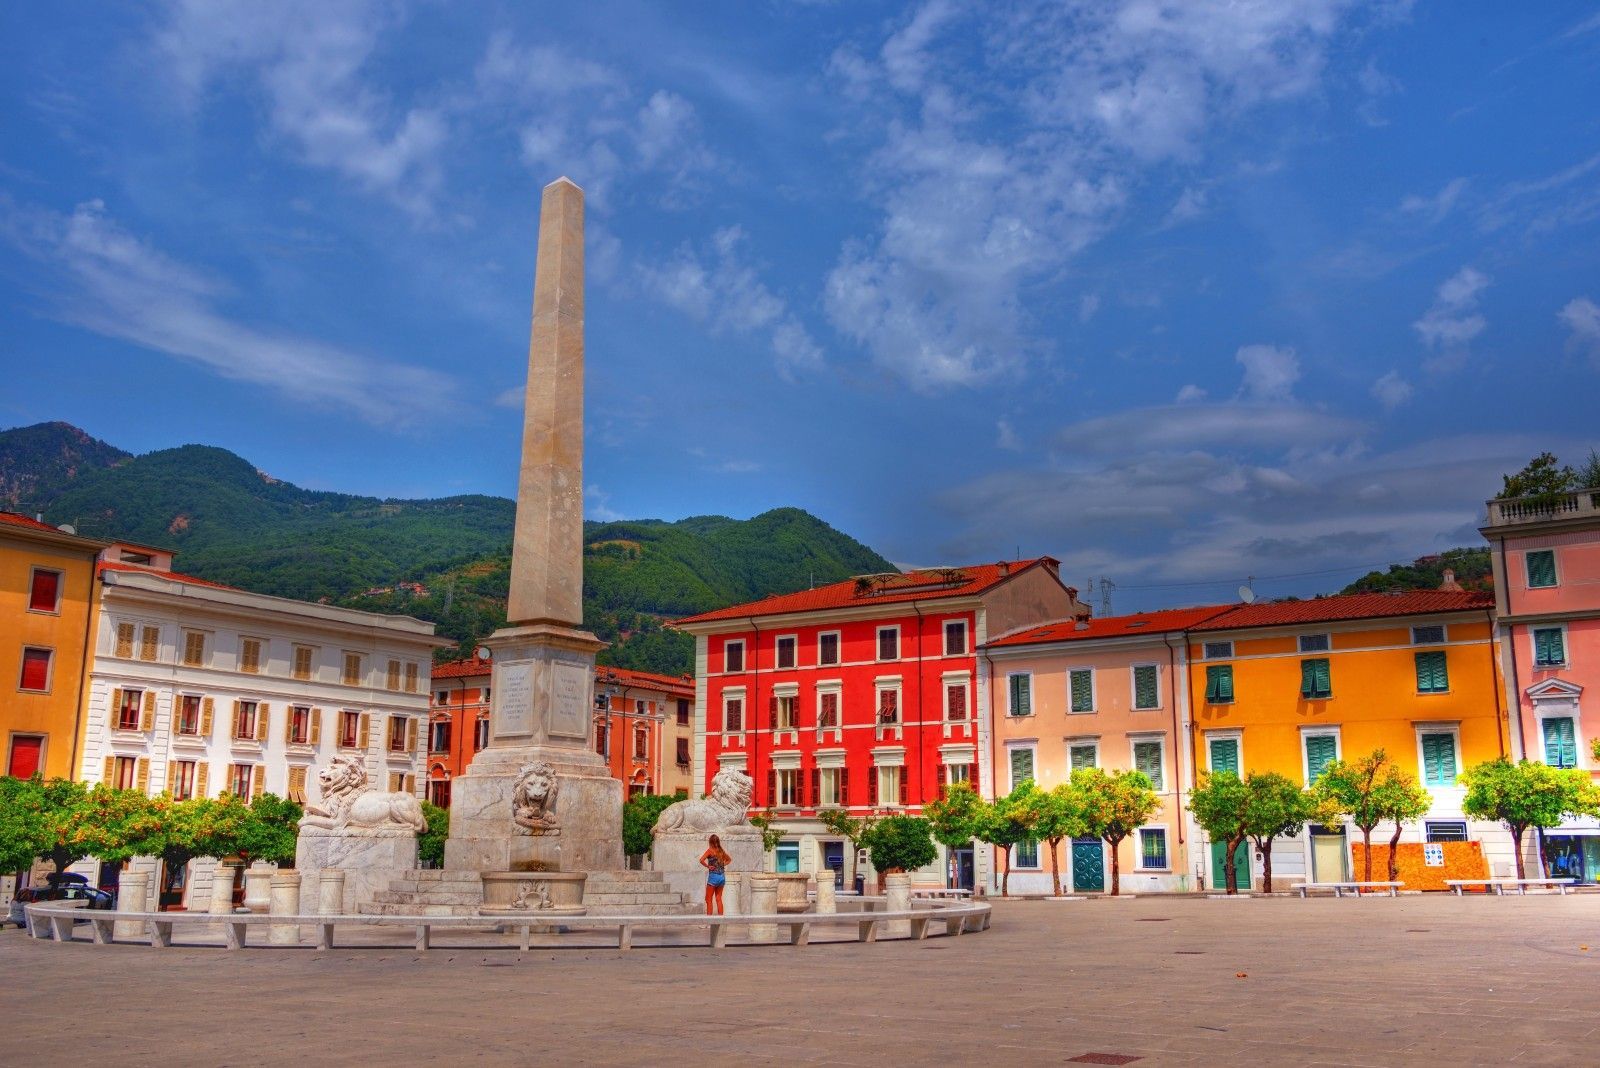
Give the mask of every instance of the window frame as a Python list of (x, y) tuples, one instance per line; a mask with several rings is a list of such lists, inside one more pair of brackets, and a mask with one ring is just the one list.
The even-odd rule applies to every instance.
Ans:
[[(1416, 756), (1419, 773), (1417, 782), (1425, 789), (1433, 790), (1446, 789), (1461, 789), (1459, 779), (1462, 772), (1460, 728), (1455, 724), (1416, 724), (1414, 729), (1416, 734)], [(1450, 783), (1432, 783), (1428, 782), (1424, 740), (1431, 735), (1450, 736), (1452, 748), (1452, 764), (1455, 774)]]
[[(746, 707), (746, 691), (741, 687), (724, 690), (721, 695), (721, 730), (723, 734), (744, 734), (748, 729), (748, 711)], [(735, 703), (738, 707), (738, 725), (729, 726), (729, 708)]]
[[(30, 571), (26, 612), (45, 615), (60, 615), (62, 602), (64, 597), (65, 572), (59, 569), (37, 566), (33, 566)], [(38, 581), (41, 575), (52, 575), (56, 581), (52, 606), (48, 608), (34, 607)]]
[[(744, 674), (746, 669), (746, 643), (744, 638), (738, 639), (729, 639), (723, 642), (723, 674)], [(738, 650), (737, 657), (738, 667), (731, 666), (734, 649)]]
[[(1300, 662), (1302, 676), (1300, 685), (1299, 694), (1301, 700), (1330, 700), (1333, 696), (1331, 681), (1331, 658), (1326, 656), (1319, 657), (1303, 657)], [(1318, 692), (1315, 683), (1314, 667), (1312, 681), (1308, 691), (1308, 685), (1306, 681), (1306, 671), (1308, 667), (1319, 663), (1324, 665), (1327, 678), (1327, 685), (1324, 691)]]
[(392, 713), (387, 717), (385, 745), (386, 751), (391, 754), (406, 753), (406, 739), (410, 717)]
[[(179, 655), (179, 661), (182, 666), (189, 667), (205, 667), (210, 644), (209, 632), (200, 629), (188, 628), (181, 628), (182, 646)], [(192, 641), (199, 638), (199, 655), (193, 659), (189, 658)]]
[[(1029, 840), (1016, 843), (1012, 848), (1012, 858), (1008, 865), (1008, 870), (1013, 869), (1028, 871), (1035, 871), (1042, 870), (1042, 853), (1039, 840)], [(1033, 851), (1031, 860), (1024, 859), (1023, 851), (1025, 847)]]
[[(38, 645), (23, 645), (20, 652), (18, 664), (17, 689), (18, 693), (48, 695), (53, 691), (54, 669), (56, 665), (53, 647)], [(26, 686), (30, 658), (30, 654), (41, 654), (44, 662), (44, 678), (41, 686)]]
[[(1135, 870), (1140, 871), (1171, 872), (1171, 854), (1168, 847), (1169, 841), (1168, 828), (1164, 823), (1139, 827), (1136, 831)], [(1161, 836), (1161, 858), (1163, 863), (1159, 865), (1146, 865), (1145, 838), (1146, 834), (1157, 834)]]
[[(173, 714), (176, 718), (175, 728), (173, 733), (179, 737), (192, 738), (200, 736), (204, 713), (204, 696), (199, 694), (179, 693), (174, 702)], [(193, 730), (186, 729), (191, 701), (193, 713)]]
[[(1008, 718), (1027, 718), (1035, 715), (1032, 703), (1032, 690), (1033, 672), (1029, 670), (1022, 671), (1006, 672), (1007, 714)], [(1027, 710), (1020, 712), (1016, 710), (1017, 694), (1014, 682), (1018, 679), (1026, 679)]]
[[(1206, 686), (1203, 696), (1203, 703), (1219, 705), (1236, 703), (1236, 681), (1232, 663), (1205, 664), (1206, 678)], [(1213, 678), (1219, 679), (1226, 678), (1228, 694), (1227, 698), (1213, 697)]]
[(1073, 765), (1073, 750), (1087, 749), (1092, 752), (1092, 762), (1085, 767), (1098, 768), (1102, 767), (1100, 756), (1101, 743), (1099, 739), (1066, 739), (1066, 771), (1068, 780), (1074, 771), (1079, 769)]
[(1202, 732), (1205, 749), (1206, 771), (1213, 773), (1218, 770), (1213, 763), (1212, 743), (1219, 741), (1230, 741), (1234, 743), (1236, 759), (1238, 767), (1233, 773), (1242, 778), (1246, 765), (1243, 753), (1242, 729), (1225, 729), (1227, 730), (1208, 731)]
[(1153, 788), (1157, 794), (1169, 793), (1166, 787), (1170, 777), (1166, 766), (1167, 756), (1166, 734), (1155, 734), (1139, 735), (1129, 736), (1129, 745), (1130, 767), (1139, 771), (1138, 748), (1142, 745), (1155, 745), (1157, 749), (1157, 768), (1160, 779), (1160, 783), (1153, 783)]
[[(1297, 653), (1303, 656), (1328, 653), (1332, 652), (1331, 632), (1316, 632), (1307, 634), (1297, 634)], [(1319, 641), (1323, 643), (1319, 646), (1315, 643)]]
[[(345, 709), (340, 709), (337, 740), (337, 748), (357, 750), (361, 748), (361, 712), (357, 710)], [(347, 734), (345, 729), (347, 724), (354, 728)]]
[(1303, 783), (1308, 787), (1314, 782), (1315, 778), (1310, 771), (1310, 756), (1307, 742), (1312, 738), (1331, 737), (1334, 742), (1334, 761), (1342, 760), (1342, 733), (1338, 726), (1318, 726), (1316, 727), (1302, 728), (1300, 732), (1300, 752), (1302, 768)]
[[(943, 656), (948, 657), (968, 655), (970, 649), (968, 621), (964, 618), (944, 620), (941, 628)], [(952, 650), (950, 641), (952, 628), (959, 628), (961, 641), (959, 650)]]
[[(256, 742), (259, 728), (260, 701), (240, 698), (230, 729), (230, 740), (234, 742)], [(248, 714), (248, 730), (243, 728)]]
[[(1555, 550), (1551, 549), (1534, 549), (1524, 550), (1524, 575), (1528, 589), (1544, 589), (1555, 588), (1561, 584)], [(1547, 583), (1535, 583), (1532, 562), (1535, 556), (1548, 556), (1550, 563), (1550, 575), (1551, 581)]]
[[(1541, 758), (1546, 765), (1553, 768), (1561, 768), (1584, 769), (1582, 737), (1577, 709), (1565, 709), (1560, 711), (1536, 712), (1539, 729), (1539, 745)], [(1558, 765), (1550, 763), (1546, 733), (1546, 723), (1563, 720), (1571, 724), (1573, 733), (1574, 761), (1572, 765)]]
[[(822, 667), (839, 666), (842, 660), (842, 631), (836, 630), (829, 631), (819, 631), (817, 635), (817, 654), (816, 667)], [(823, 654), (824, 649), (828, 643), (824, 640), (832, 638), (832, 649), (833, 655), (831, 660), (823, 660)]]
[[(906, 781), (904, 764), (875, 764), (873, 769), (876, 780), (878, 800), (875, 807), (884, 808), (902, 808), (899, 798), (901, 786)], [(891, 788), (885, 789), (886, 780), (891, 783)]]
[[(834, 682), (816, 684), (816, 722), (819, 733), (824, 730), (842, 730), (842, 684)], [(824, 722), (824, 700), (827, 696), (833, 698), (832, 723)]]
[[(901, 628), (900, 624), (876, 625), (874, 649), (876, 663), (892, 663), (902, 660)], [(884, 639), (885, 634), (892, 634), (894, 643), (894, 655), (889, 657), (882, 656)]]
[(1015, 778), (1015, 766), (1013, 758), (1013, 754), (1017, 752), (1028, 752), (1031, 773), (1027, 778), (1037, 784), (1038, 778), (1037, 742), (1030, 741), (1019, 743), (1007, 743), (1005, 747), (1008, 788), (1007, 793), (1015, 789), (1021, 782)]
[[(1423, 826), (1424, 843), (1442, 842), (1465, 842), (1470, 841), (1470, 825), (1466, 819), (1450, 819), (1423, 819)], [(1453, 829), (1459, 827), (1461, 831), (1460, 837), (1450, 837), (1434, 838), (1435, 827), (1449, 828)]]
[(174, 801), (188, 800), (195, 796), (197, 777), (198, 761), (193, 759), (172, 760), (169, 775), (168, 789), (171, 793)]
[[(1235, 643), (1231, 640), (1202, 642), (1202, 661), (1230, 660), (1235, 658)], [(1227, 652), (1213, 655), (1213, 647), (1225, 647)]]
[(649, 730), (648, 725), (640, 724), (635, 726), (633, 734), (632, 759), (636, 761), (647, 761), (649, 757)]
[[(774, 665), (773, 670), (795, 670), (798, 666), (798, 634), (791, 633), (776, 636), (774, 642)], [(788, 643), (789, 650), (788, 663), (784, 663), (783, 651), (785, 643)]]
[[(971, 723), (973, 718), (972, 709), (972, 688), (970, 678), (963, 673), (960, 678), (946, 678), (941, 681), (942, 705), (942, 719), (946, 724)], [(953, 717), (951, 713), (951, 694), (958, 689), (962, 692), (961, 707), (963, 712), (959, 718)]]
[[(342, 652), (340, 681), (342, 685), (351, 686), (361, 686), (365, 685), (367, 674), (367, 668), (364, 655), (356, 651), (346, 650)], [(355, 671), (351, 671), (353, 661)]]
[[(305, 704), (289, 704), (287, 710), (287, 732), (289, 745), (309, 746), (311, 742), (312, 719), (313, 715), (312, 706)], [(303, 725), (305, 730), (301, 731), (296, 728)]]
[[(263, 668), (264, 654), (266, 647), (265, 640), (257, 637), (240, 635), (236, 669), (242, 674), (259, 675), (264, 673)], [(253, 662), (247, 659), (246, 652), (253, 648), (254, 653)]]
[[(119, 731), (136, 732), (142, 730), (142, 710), (146, 688), (122, 688), (122, 701), (113, 711), (116, 718), (114, 729)], [(131, 704), (133, 726), (124, 726), (125, 715)]]
[[(1095, 680), (1096, 670), (1092, 665), (1087, 667), (1068, 667), (1067, 672), (1067, 706), (1069, 715), (1078, 715), (1093, 714), (1097, 711), (1096, 702), (1097, 689)], [(1074, 677), (1083, 674), (1088, 674), (1088, 705), (1085, 709), (1077, 707), (1074, 686)]]
[[(1430, 646), (1447, 644), (1449, 639), (1448, 624), (1421, 624), (1411, 626), (1410, 630), (1411, 636), (1411, 644), (1415, 646)], [(1437, 640), (1422, 640), (1417, 632), (1436, 629), (1441, 633)]]
[[(1129, 709), (1136, 712), (1159, 711), (1165, 707), (1162, 698), (1162, 680), (1161, 665), (1154, 661), (1129, 664), (1130, 694)], [(1154, 689), (1155, 703), (1151, 705), (1140, 705), (1138, 694), (1138, 674), (1141, 669), (1148, 669), (1154, 671)]]
[[(316, 657), (317, 647), (298, 643), (293, 643), (291, 647), (291, 678), (300, 681), (310, 681), (316, 678)], [(302, 673), (300, 666), (302, 653), (305, 654), (305, 667)]]
[[(1565, 622), (1546, 625), (1534, 626), (1529, 627), (1530, 652), (1531, 662), (1534, 669), (1554, 670), (1571, 667), (1571, 657), (1568, 641), (1568, 634)], [(1561, 646), (1561, 661), (1541, 662), (1538, 657), (1538, 634), (1550, 631), (1558, 632)]]
[[(1432, 696), (1449, 694), (1451, 690), (1448, 655), (1445, 649), (1425, 649), (1414, 652), (1416, 690), (1417, 696)], [(1443, 686), (1439, 688), (1426, 688), (1422, 685), (1423, 679), (1423, 662), (1424, 657), (1431, 658), (1437, 657), (1443, 671)]]
[[(902, 684), (898, 677), (891, 680), (875, 681), (874, 690), (873, 723), (880, 728), (896, 728), (905, 726)], [(894, 714), (892, 719), (885, 719), (883, 715), (886, 699), (891, 694)]]

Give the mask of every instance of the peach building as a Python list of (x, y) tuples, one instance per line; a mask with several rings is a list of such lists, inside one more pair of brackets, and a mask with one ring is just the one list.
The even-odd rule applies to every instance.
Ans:
[[(1042, 625), (1011, 633), (985, 645), (981, 651), (991, 677), (993, 796), (1002, 796), (1029, 777), (1046, 790), (1068, 779), (1074, 768), (1138, 769), (1150, 778), (1163, 803), (1157, 814), (1119, 847), (1122, 892), (1179, 891), (1192, 889), (1193, 830), (1184, 808), (1186, 790), (1194, 779), (1185, 732), (1189, 723), (1186, 630), (1228, 611), (1227, 606), (1205, 606)], [(1099, 838), (1063, 843), (1059, 860), (1064, 893), (1108, 891), (1109, 849)], [(1049, 893), (1052, 886), (1051, 865), (1044, 843), (1027, 843), (1012, 849), (1010, 893)]]

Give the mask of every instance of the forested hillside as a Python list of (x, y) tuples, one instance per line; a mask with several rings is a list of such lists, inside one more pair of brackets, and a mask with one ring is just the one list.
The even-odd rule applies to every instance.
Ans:
[(1419, 558), (1410, 564), (1392, 564), (1387, 571), (1372, 571), (1339, 591), (1344, 594), (1398, 590), (1422, 590), (1437, 589), (1443, 580), (1443, 572), (1447, 567), (1455, 572), (1456, 581), (1466, 590), (1493, 590), (1493, 584), (1489, 549), (1485, 547), (1462, 547)]
[[(175, 549), (181, 570), (249, 590), (419, 616), (439, 623), (439, 632), (467, 649), (504, 621), (514, 502), (482, 495), (423, 500), (391, 500), (306, 490), (270, 477), (228, 450), (194, 444), (132, 457), (63, 423), (0, 432), (0, 486), (27, 487), (11, 507), (44, 514), (51, 523), (74, 523), (84, 535), (114, 537)], [(672, 674), (692, 670), (690, 638), (661, 628), (662, 621), (709, 608), (894, 567), (865, 546), (800, 509), (777, 509), (744, 521), (716, 516), (585, 524), (585, 624), (616, 646), (601, 655), (603, 662)]]

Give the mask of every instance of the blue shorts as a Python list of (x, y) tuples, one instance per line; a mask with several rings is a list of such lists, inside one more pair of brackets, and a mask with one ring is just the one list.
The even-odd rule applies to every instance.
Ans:
[(708, 875), (707, 886), (719, 888), (725, 885), (725, 875), (720, 872), (713, 872)]

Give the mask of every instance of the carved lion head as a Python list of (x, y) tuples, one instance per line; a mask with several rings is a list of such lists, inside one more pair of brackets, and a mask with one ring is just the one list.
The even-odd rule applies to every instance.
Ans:
[(368, 783), (368, 776), (364, 764), (355, 758), (343, 756), (335, 756), (330, 763), (318, 772), (317, 778), (324, 797), (335, 797), (362, 789)]
[(555, 770), (549, 763), (538, 761), (524, 766), (514, 785), (513, 804), (517, 807), (542, 807), (547, 804), (557, 784)]
[(739, 769), (728, 768), (717, 772), (712, 781), (711, 798), (724, 808), (741, 813), (749, 807), (753, 794), (753, 780)]

